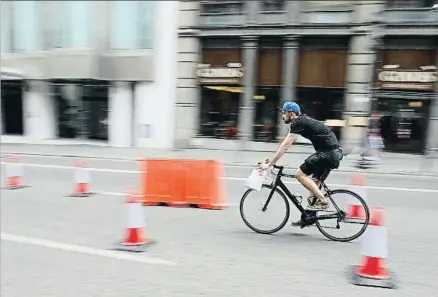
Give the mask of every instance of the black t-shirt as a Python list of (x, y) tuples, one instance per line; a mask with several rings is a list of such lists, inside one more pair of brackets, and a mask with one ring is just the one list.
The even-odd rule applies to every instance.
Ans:
[(335, 135), (329, 128), (319, 121), (305, 115), (299, 115), (295, 122), (290, 125), (290, 133), (298, 134), (310, 140), (312, 143), (316, 151), (332, 150), (340, 147), (339, 141), (337, 139)]

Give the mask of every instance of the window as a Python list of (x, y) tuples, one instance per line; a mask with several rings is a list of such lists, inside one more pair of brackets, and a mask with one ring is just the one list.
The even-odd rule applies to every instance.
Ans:
[(10, 44), (11, 39), (10, 41), (11, 34), (10, 29), (11, 29), (10, 22), (11, 21), (10, 16), (10, 12), (8, 9), (5, 1), (2, 1), (1, 4), (1, 52), (4, 53), (10, 52), (11, 49)]
[(218, 1), (218, 3), (211, 2), (205, 3), (201, 3), (201, 13), (204, 14), (239, 14), (243, 13), (244, 9), (244, 2), (242, 1)]
[(401, 8), (420, 8), (431, 7), (435, 4), (435, 0), (389, 0), (386, 2), (388, 8), (396, 8), (394, 9)]
[(345, 0), (337, 0), (335, 1), (306, 1), (304, 5), (309, 9), (314, 10), (312, 9), (319, 10), (324, 10), (328, 9), (329, 10), (344, 9), (349, 7), (352, 2), (353, 1)]
[(268, 1), (262, 1), (262, 11), (269, 12), (279, 11), (283, 11), (285, 10), (284, 3), (285, 5), (285, 1), (283, 0), (270, 0)]
[(90, 35), (91, 31), (90, 24), (90, 18), (92, 6), (93, 3), (89, 1), (60, 1), (55, 3), (57, 11), (56, 16), (56, 23), (55, 42), (54, 40), (55, 47), (68, 48), (76, 47), (83, 48), (90, 46)]
[(13, 1), (13, 22), (14, 34), (13, 38), (14, 42), (14, 49), (21, 51), (33, 51), (42, 49), (42, 30), (40, 14), (41, 1)]
[(110, 48), (117, 50), (152, 49), (153, 43), (154, 17), (154, 1), (111, 1), (111, 7), (110, 28), (111, 32), (110, 41)]

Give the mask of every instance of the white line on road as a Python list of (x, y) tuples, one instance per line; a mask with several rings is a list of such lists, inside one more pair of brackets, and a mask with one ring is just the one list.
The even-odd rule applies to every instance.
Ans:
[[(24, 163), (18, 163), (22, 165), (22, 166), (31, 167), (51, 168), (56, 169), (63, 169), (74, 170), (78, 168), (73, 166), (52, 165), (42, 164)], [(98, 168), (85, 168), (91, 171), (103, 172), (122, 173), (135, 174), (140, 173), (143, 171), (127, 170), (118, 169)], [(1, 162), (1, 164), (7, 164), (7, 162)]]
[(176, 265), (176, 263), (159, 258), (148, 257), (140, 256), (136, 256), (129, 254), (125, 254), (121, 252), (97, 249), (95, 248), (58, 242), (43, 239), (24, 236), (1, 232), (1, 238), (2, 240), (20, 243), (37, 246), (72, 252), (103, 257), (136, 262), (147, 264), (168, 265)]
[[(438, 190), (432, 189), (407, 188), (394, 187), (375, 186), (363, 186), (364, 188), (369, 189), (381, 190), (398, 191), (418, 192), (427, 193), (438, 193)], [(117, 169), (95, 168), (87, 168), (88, 170), (93, 171), (105, 172), (118, 173), (131, 174), (135, 174), (144, 173), (141, 171), (125, 170)], [(47, 168), (62, 169), (68, 169), (72, 170), (77, 168), (70, 166), (52, 165), (40, 164), (24, 163), (19, 163), (24, 166), (35, 167)], [(247, 178), (237, 177), (224, 177), (223, 179), (231, 181), (245, 181)], [(349, 187), (352, 185), (340, 184), (332, 184), (328, 185), (333, 188), (334, 187), (342, 187), (344, 188)], [(299, 184), (298, 182), (292, 181), (284, 181), (285, 184)], [(431, 179), (436, 179), (436, 177), (428, 177)], [(1, 162), (2, 164), (6, 164), (6, 162)]]
[[(438, 193), (438, 190), (433, 189), (429, 189), (407, 188), (394, 187), (374, 186), (363, 186), (363, 188), (368, 189), (382, 190), (399, 191), (421, 192), (428, 193)], [(329, 185), (332, 190), (336, 187), (347, 189), (349, 187), (351, 187), (351, 185), (330, 183)], [(247, 178), (231, 177), (226, 177), (225, 180), (241, 181), (245, 181), (246, 179)], [(287, 184), (291, 184), (300, 185), (300, 183), (299, 182), (291, 181), (283, 181), (283, 183)]]
[(121, 162), (138, 162), (138, 159), (133, 159), (135, 158), (129, 159), (128, 158), (122, 159), (118, 159), (110, 157), (109, 158), (89, 157), (72, 156), (50, 155), (41, 155), (29, 153), (3, 153), (2, 152), (1, 157), (5, 157), (11, 155), (15, 155), (32, 158), (41, 158), (62, 159), (83, 159), (96, 161), (100, 161)]
[(96, 194), (104, 195), (115, 196), (127, 196), (127, 193), (111, 192), (101, 191), (97, 191)]

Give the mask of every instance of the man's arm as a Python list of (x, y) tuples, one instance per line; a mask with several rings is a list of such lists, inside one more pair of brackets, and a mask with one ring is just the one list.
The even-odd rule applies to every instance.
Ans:
[(270, 166), (274, 165), (283, 155), (290, 147), (296, 139), (297, 137), (297, 135), (293, 133), (288, 133), (288, 134), (283, 141), (277, 151), (274, 155), (270, 160), (268, 164)]

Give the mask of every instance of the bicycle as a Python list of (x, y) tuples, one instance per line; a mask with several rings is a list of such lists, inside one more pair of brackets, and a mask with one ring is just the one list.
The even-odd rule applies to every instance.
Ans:
[[(248, 189), (243, 195), (240, 202), (240, 213), (245, 225), (255, 232), (263, 234), (272, 234), (278, 232), (285, 226), (289, 219), (290, 213), (290, 206), (289, 199), (301, 213), (301, 228), (307, 227), (315, 224), (318, 229), (324, 236), (333, 241), (348, 242), (360, 237), (365, 231), (369, 223), (370, 217), (370, 211), (366, 202), (357, 194), (351, 191), (343, 189), (330, 190), (324, 182), (320, 183), (325, 192), (325, 195), (336, 209), (335, 213), (329, 214), (317, 215), (317, 211), (313, 211), (307, 210), (301, 205), (302, 197), (291, 193), (281, 179), (283, 177), (293, 178), (296, 179), (295, 175), (283, 173), (284, 166), (280, 166), (274, 165), (271, 171), (275, 177), (271, 184), (263, 184), (261, 189), (269, 189), (270, 193), (261, 210), (265, 212), (272, 198), (275, 193), (281, 197), (285, 204), (286, 212), (283, 221), (276, 227), (269, 230), (265, 230), (254, 227), (247, 219), (244, 212), (244, 204), (250, 194), (256, 190)], [(321, 225), (321, 221), (336, 219), (336, 229), (340, 229), (340, 223), (363, 224), (362, 228), (356, 233), (349, 237), (337, 237), (333, 236), (324, 230), (325, 226)], [(340, 209), (332, 197), (336, 194), (345, 194), (350, 196), (350, 199), (355, 199), (359, 201), (349, 205), (362, 205), (364, 218), (357, 219), (349, 216), (347, 212)], [(278, 169), (278, 173), (274, 173), (274, 169)]]

